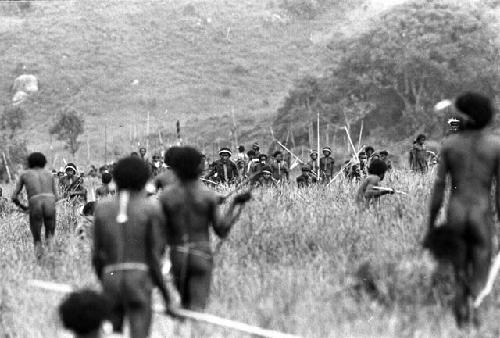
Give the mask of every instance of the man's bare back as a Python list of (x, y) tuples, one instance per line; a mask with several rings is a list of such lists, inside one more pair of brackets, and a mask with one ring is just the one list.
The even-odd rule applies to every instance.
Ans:
[(165, 190), (160, 197), (160, 202), (168, 219), (167, 226), (167, 236), (173, 245), (182, 245), (187, 239), (191, 242), (208, 242), (209, 238), (209, 227), (212, 226), (217, 234), (222, 237), (226, 237), (229, 228), (225, 222), (219, 218), (217, 207), (217, 196), (203, 187), (199, 181), (193, 181), (182, 185), (178, 182)]
[[(443, 144), (439, 166), (432, 193), (430, 206), (428, 232), (424, 240), (424, 247), (429, 249), (438, 260), (449, 263), (453, 266), (455, 275), (455, 289), (454, 312), (457, 323), (460, 326), (472, 323), (479, 326), (479, 318), (477, 298), (487, 281), (491, 263), (493, 242), (493, 215), (490, 201), (493, 178), (496, 178), (496, 200), (497, 212), (500, 208), (500, 138), (489, 133), (486, 128), (494, 118), (495, 110), (491, 100), (483, 95), (469, 92), (461, 95), (457, 98), (454, 105), (463, 128), (459, 133), (450, 136)], [(446, 223), (436, 228), (436, 220), (444, 200), (448, 175), (451, 183)]]
[(52, 194), (55, 198), (58, 195), (56, 186), (56, 182), (52, 174), (48, 171), (42, 168), (38, 168), (34, 169), (29, 169), (22, 173), (13, 195), (17, 196), (21, 191), (24, 185), (26, 188), (27, 196), (29, 200), (34, 196), (43, 194), (47, 195)]
[[(451, 190), (447, 214), (448, 223), (458, 227), (463, 226), (467, 221), (475, 224), (486, 222), (490, 225), (492, 216), (489, 199), (493, 177), (499, 177), (500, 163), (500, 138), (489, 134), (483, 130), (469, 130), (449, 137), (444, 143), (441, 153), (441, 160), (435, 185), (435, 192), (442, 197), (447, 174), (451, 179)], [(430, 222), (434, 224), (437, 214), (431, 212)]]

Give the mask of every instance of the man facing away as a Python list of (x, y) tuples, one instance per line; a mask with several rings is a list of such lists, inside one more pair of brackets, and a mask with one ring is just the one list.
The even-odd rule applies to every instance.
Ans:
[(42, 255), (41, 229), (44, 224), (46, 242), (49, 249), (51, 248), (55, 232), (56, 218), (55, 202), (59, 199), (56, 184), (56, 180), (52, 173), (44, 168), (47, 162), (44, 155), (39, 152), (34, 152), (29, 155), (27, 160), (28, 164), (28, 169), (22, 173), (18, 181), (12, 196), (12, 200), (15, 204), (20, 205), (19, 196), (24, 186), (26, 189), (29, 205), (29, 216), (30, 228), (34, 241), (34, 249), (36, 258), (40, 259)]
[(103, 293), (110, 301), (110, 317), (115, 332), (122, 332), (125, 317), (130, 322), (130, 335), (134, 338), (143, 338), (148, 337), (152, 319), (152, 291), (155, 286), (159, 288), (168, 309), (170, 309), (170, 296), (165, 284), (161, 270), (161, 258), (165, 245), (165, 240), (161, 228), (163, 221), (163, 215), (160, 210), (158, 204), (146, 198), (144, 187), (150, 176), (147, 165), (142, 159), (135, 157), (129, 157), (119, 161), (113, 171), (113, 175), (117, 185), (118, 193), (116, 197), (98, 202), (95, 213), (94, 238), (92, 261), (96, 273), (103, 287)]
[[(496, 209), (500, 211), (500, 139), (484, 129), (493, 121), (494, 109), (490, 100), (482, 95), (475, 93), (466, 93), (456, 98), (455, 105), (463, 122), (463, 130), (456, 134), (450, 135), (444, 142), (441, 152), (441, 158), (431, 197), (428, 228), (429, 232), (423, 245), (431, 250), (436, 258), (451, 262), (455, 273), (455, 289), (454, 312), (457, 324), (461, 326), (471, 323), (479, 325), (478, 309), (471, 305), (483, 288), (488, 277), (492, 254), (492, 239), (494, 232), (492, 214), (491, 191), (492, 183), (496, 181)], [(439, 211), (444, 200), (447, 178), (451, 179), (450, 192), (445, 225), (436, 227), (436, 221)], [(439, 242), (440, 237), (445, 240)]]

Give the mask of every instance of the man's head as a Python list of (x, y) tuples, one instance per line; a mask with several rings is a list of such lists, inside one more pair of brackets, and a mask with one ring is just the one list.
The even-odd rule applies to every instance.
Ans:
[(65, 328), (75, 333), (77, 337), (84, 336), (91, 336), (98, 337), (102, 325), (109, 315), (109, 305), (104, 296), (92, 290), (86, 289), (70, 293), (59, 306), (59, 315)]
[(231, 150), (227, 147), (222, 147), (219, 152), (220, 159), (224, 162), (228, 161), (231, 156)]
[(322, 150), (323, 155), (326, 157), (330, 156), (332, 152), (330, 147), (328, 145), (326, 148), (325, 146)]
[(139, 153), (142, 158), (144, 158), (147, 152), (146, 148), (145, 147), (141, 147), (139, 150)]
[(387, 159), (389, 154), (388, 153), (386, 150), (384, 150), (379, 153), (380, 155), (380, 159), (384, 161)]
[(202, 156), (200, 152), (194, 148), (190, 147), (176, 147), (177, 148), (173, 153), (170, 163), (171, 168), (179, 179), (184, 182), (196, 180), (201, 175), (202, 171)]
[(269, 179), (271, 177), (272, 171), (270, 166), (264, 166), (262, 170), (262, 177), (265, 179)]
[(277, 162), (281, 162), (283, 159), (283, 153), (280, 151), (276, 151), (273, 155), (273, 156)]
[(256, 141), (252, 146), (252, 150), (254, 150), (257, 154), (260, 150), (260, 147), (258, 143)]
[(367, 155), (364, 151), (360, 151), (362, 152), (359, 152), (358, 157), (359, 161), (361, 162), (365, 162), (367, 159)]
[(374, 159), (376, 160), (371, 161), (370, 165), (368, 169), (368, 173), (374, 175), (379, 176), (381, 180), (383, 180), (385, 175), (385, 173), (387, 170), (387, 166), (385, 162), (379, 159)]
[(244, 153), (245, 151), (245, 147), (242, 145), (241, 144), (238, 148), (239, 153)]
[(77, 171), (77, 169), (76, 165), (72, 163), (68, 163), (65, 167), (65, 172), (68, 177), (72, 177), (76, 175)]
[(423, 134), (419, 134), (416, 139), (416, 143), (420, 145), (423, 145), (424, 144), (426, 140), (426, 136)]
[(47, 162), (46, 157), (40, 152), (33, 152), (28, 156), (27, 160), (28, 164), (28, 168), (32, 169), (33, 168), (44, 168)]
[(494, 108), (490, 99), (481, 94), (472, 92), (467, 92), (457, 97), (455, 101), (455, 106), (458, 111), (464, 115), (464, 129), (482, 129), (488, 125), (493, 119), (495, 112)]
[(371, 146), (367, 146), (365, 149), (366, 156), (369, 158), (373, 155), (374, 151), (374, 148)]
[(259, 154), (258, 158), (260, 163), (264, 163), (263, 164), (267, 163), (268, 157), (266, 154)]
[(318, 157), (317, 151), (313, 150), (312, 152), (311, 150), (310, 157), (312, 160), (316, 160)]
[(130, 156), (137, 157), (139, 157), (139, 154), (136, 152), (131, 152)]
[(102, 174), (101, 180), (103, 184), (108, 184), (110, 183), (112, 179), (112, 175), (108, 172), (106, 172)]
[(247, 155), (249, 159), (250, 160), (254, 159), (256, 157), (256, 153), (253, 149), (249, 151), (248, 150)]
[(114, 168), (112, 177), (114, 177), (118, 190), (122, 190), (139, 191), (143, 190), (145, 185), (149, 179), (149, 170), (146, 164), (139, 158), (130, 156), (122, 159), (118, 161)]

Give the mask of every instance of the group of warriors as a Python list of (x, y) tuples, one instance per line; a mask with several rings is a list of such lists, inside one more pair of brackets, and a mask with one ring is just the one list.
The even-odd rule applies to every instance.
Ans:
[[(175, 305), (162, 273), (161, 261), (168, 247), (173, 279), (180, 296), (180, 307), (202, 310), (206, 308), (214, 263), (209, 238), (210, 227), (221, 238), (226, 237), (241, 213), (244, 205), (251, 197), (250, 190), (235, 195), (223, 216), (218, 207), (227, 200), (208, 188), (206, 184), (236, 184), (245, 181), (251, 186), (273, 186), (290, 179), (290, 165), (279, 150), (270, 156), (261, 153), (257, 143), (248, 153), (241, 146), (233, 162), (230, 148), (221, 147), (218, 159), (205, 170), (204, 157), (198, 150), (188, 147), (173, 147), (167, 150), (162, 160), (149, 162), (145, 157), (145, 149), (120, 160), (102, 173), (103, 186), (98, 188), (101, 199), (95, 206), (92, 236), (93, 240), (92, 264), (102, 287), (102, 294), (83, 295), (84, 291), (73, 293), (61, 307), (61, 314), (68, 327), (83, 335), (99, 328), (84, 324), (84, 315), (78, 317), (74, 313), (84, 313), (85, 300), (107, 303), (101, 319), (110, 319), (116, 332), (121, 331), (124, 318), (128, 319), (132, 337), (148, 337), (152, 315), (152, 290), (156, 286), (162, 294), (168, 313), (175, 316)], [(500, 211), (500, 139), (492, 134), (487, 127), (493, 119), (494, 109), (490, 100), (481, 94), (464, 93), (455, 100), (456, 128), (443, 142), (430, 203), (428, 227), (423, 244), (439, 262), (451, 264), (455, 277), (455, 299), (453, 309), (458, 326), (479, 325), (479, 308), (492, 264), (494, 224), (492, 218), (491, 187), (496, 182), (496, 209)], [(45, 236), (50, 250), (55, 229), (55, 204), (61, 197), (60, 191), (68, 198), (82, 198), (84, 192), (75, 164), (67, 164), (64, 176), (58, 179), (45, 169), (46, 159), (42, 153), (32, 153), (28, 158), (28, 169), (21, 176), (11, 199), (18, 205), (21, 189), (26, 187), (29, 205), (29, 220), (37, 257), (41, 256), (41, 226), (45, 225)], [(340, 172), (349, 178), (361, 180), (356, 197), (357, 202), (377, 200), (383, 195), (396, 193), (394, 189), (380, 189), (380, 183), (392, 166), (387, 151), (376, 152), (372, 147), (366, 147), (357, 154), (358, 161), (347, 161)], [(316, 152), (311, 152), (309, 163), (302, 163), (302, 174), (296, 179), (299, 187), (321, 182), (329, 182), (335, 175), (331, 148), (325, 147), (320, 161)], [(425, 146), (425, 136), (419, 134), (409, 156), (410, 168), (416, 172), (427, 173), (430, 153)], [(450, 189), (446, 221), (438, 226), (437, 217), (443, 202), (447, 185)], [(160, 191), (157, 199), (150, 199), (145, 188), (154, 175), (153, 188)], [(109, 187), (111, 180), (116, 184), (115, 191)]]

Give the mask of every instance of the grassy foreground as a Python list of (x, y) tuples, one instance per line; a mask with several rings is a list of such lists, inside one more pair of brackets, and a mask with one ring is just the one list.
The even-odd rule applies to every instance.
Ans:
[[(409, 192), (408, 196), (397, 195), (385, 197), (379, 209), (360, 212), (353, 201), (357, 185), (339, 180), (327, 188), (319, 187), (303, 190), (287, 186), (280, 189), (255, 191), (255, 196), (217, 255), (209, 312), (228, 318), (307, 337), (458, 337), (466, 334), (458, 331), (446, 306), (447, 297), (438, 297), (431, 287), (432, 265), (419, 246), (425, 227), (425, 218), (432, 176), (415, 176), (406, 172), (395, 172), (387, 180), (387, 185)], [(25, 282), (32, 278), (69, 283), (77, 287), (96, 286), (96, 281), (90, 266), (90, 243), (78, 241), (72, 234), (70, 209), (61, 206), (59, 211), (55, 251), (51, 253), (39, 264), (35, 264), (27, 217), (19, 213), (7, 214), (0, 221), (0, 337), (57, 337), (65, 335), (58, 322), (55, 310), (62, 295), (29, 288)], [(482, 337), (499, 336), (499, 293), (495, 291), (484, 303), (484, 324), (482, 330), (470, 334)], [(378, 293), (378, 301), (369, 295), (356, 278), (356, 271), (363, 263)], [(171, 323), (168, 318), (156, 316), (153, 337), (167, 337)], [(202, 325), (204, 337), (240, 337), (242, 334)]]

